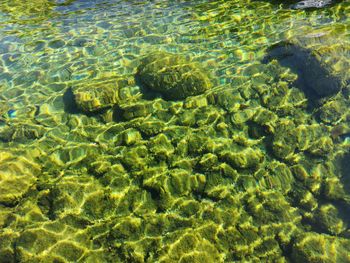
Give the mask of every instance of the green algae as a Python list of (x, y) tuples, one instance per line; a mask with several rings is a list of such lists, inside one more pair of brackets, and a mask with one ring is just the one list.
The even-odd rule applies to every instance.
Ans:
[[(45, 12), (39, 1), (35, 9), (54, 25), (50, 30), (38, 19), (31, 19), (33, 33), (29, 35), (14, 24), (10, 35), (1, 38), (0, 96), (0, 261), (5, 262), (321, 262), (349, 262), (349, 217), (350, 191), (348, 175), (349, 146), (344, 139), (349, 133), (349, 91), (345, 83), (341, 91), (320, 100), (310, 109), (310, 98), (295, 84), (299, 75), (274, 60), (266, 64), (260, 63), (273, 43), (289, 41), (313, 54), (319, 54), (318, 63), (345, 82), (349, 77), (346, 69), (349, 64), (347, 5), (306, 13), (302, 11), (285, 9), (257, 1), (218, 1), (209, 3), (184, 3), (180, 12), (170, 3), (132, 3), (127, 18), (116, 3), (109, 3), (108, 8), (121, 16), (110, 16), (109, 27), (99, 20), (105, 16), (100, 13), (91, 16), (91, 7), (75, 13), (73, 18), (67, 13), (65, 23), (78, 22), (75, 29), (59, 21), (50, 19), (51, 14), (59, 12), (52, 3)], [(161, 95), (151, 94), (136, 83), (140, 76), (145, 86), (153, 86)], [(1, 10), (14, 18), (15, 14), (1, 4)], [(22, 4), (25, 16), (29, 16), (29, 4)], [(334, 23), (319, 22), (321, 16), (325, 16)], [(159, 14), (170, 20), (159, 22)], [(159, 73), (164, 68), (168, 73), (165, 77)], [(157, 49), (156, 57), (146, 58)], [(12, 117), (8, 113), (11, 109), (17, 112)], [(141, 77), (144, 70), (148, 77)]]

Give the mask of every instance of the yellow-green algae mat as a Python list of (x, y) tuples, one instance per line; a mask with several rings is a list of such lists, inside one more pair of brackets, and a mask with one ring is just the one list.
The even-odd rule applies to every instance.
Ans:
[[(260, 62), (271, 45), (281, 41), (288, 41), (318, 55), (320, 64), (328, 68), (344, 82), (349, 79), (350, 46), (349, 25), (349, 6), (346, 2), (323, 9), (310, 11), (291, 10), (265, 1), (92, 1), (8, 1), (0, 2), (0, 262), (350, 262), (350, 203), (349, 86), (344, 85), (340, 92), (320, 99), (311, 106), (309, 99), (295, 84), (298, 75), (275, 60), (265, 64)], [(143, 85), (154, 90), (150, 92), (142, 89)], [(159, 54), (150, 60), (148, 54)]]

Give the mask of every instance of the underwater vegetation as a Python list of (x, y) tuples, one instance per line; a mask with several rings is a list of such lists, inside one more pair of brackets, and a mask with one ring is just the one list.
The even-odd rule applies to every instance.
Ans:
[[(112, 4), (95, 16), (108, 18), (102, 22), (85, 10), (64, 23), (61, 35), (44, 30), (45, 38), (36, 31), (28, 45), (21, 45), (26, 37), (8, 36), (1, 39), (0, 82), (0, 262), (257, 262), (350, 262), (350, 141), (350, 102), (349, 71), (350, 55), (346, 27), (336, 23), (335, 30), (299, 28), (273, 40), (267, 40), (263, 31), (251, 31), (260, 16), (269, 23), (262, 25), (264, 31), (285, 23), (285, 17), (294, 21), (297, 17), (286, 16), (271, 21), (261, 14), (274, 12), (271, 6), (257, 1), (237, 1), (203, 2), (198, 6), (187, 1), (175, 4), (183, 7), (178, 15), (169, 1), (119, 1), (114, 9)], [(80, 14), (84, 18), (81, 27), (72, 30), (72, 21), (78, 21)], [(158, 24), (147, 15), (157, 16), (160, 10), (166, 10)], [(113, 21), (119, 12), (126, 12), (121, 20)], [(292, 10), (300, 15), (305, 24), (304, 11)], [(188, 29), (197, 32), (192, 37)]]

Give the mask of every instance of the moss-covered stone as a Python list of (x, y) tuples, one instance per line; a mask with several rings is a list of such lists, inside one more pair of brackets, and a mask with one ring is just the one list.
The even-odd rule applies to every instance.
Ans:
[(109, 199), (107, 194), (102, 189), (101, 185), (97, 183), (96, 178), (89, 176), (66, 176), (51, 189), (47, 198), (48, 212), (50, 213), (49, 217), (61, 218), (69, 214), (76, 214), (82, 217), (93, 218), (100, 218), (104, 216), (104, 213), (108, 211), (111, 207), (111, 202), (103, 202), (104, 205), (101, 204), (97, 205), (98, 202)]
[(120, 143), (126, 145), (132, 145), (138, 143), (142, 138), (142, 137), (139, 131), (135, 129), (131, 128), (129, 129), (128, 129), (119, 134), (119, 138), (120, 138), (118, 145)]
[(328, 101), (319, 108), (318, 112), (320, 120), (325, 123), (330, 124), (335, 124), (340, 121), (343, 116), (347, 111), (348, 106), (345, 100), (341, 97), (337, 99)]
[(110, 79), (95, 79), (77, 84), (72, 87), (72, 90), (76, 104), (79, 109), (84, 112), (89, 113), (110, 107), (120, 101), (119, 93), (119, 89), (128, 85), (128, 81), (121, 79), (112, 78)]
[(190, 96), (199, 95), (212, 87), (212, 83), (208, 76), (208, 74), (198, 63), (194, 63), (182, 56), (164, 52), (155, 52), (142, 59), (137, 71), (136, 77), (141, 85), (153, 91), (158, 92), (164, 96), (164, 98), (171, 100), (180, 100)]
[(43, 136), (45, 132), (45, 130), (42, 125), (37, 125), (29, 123), (14, 123), (7, 126), (0, 127), (0, 140), (5, 142), (9, 142), (13, 141), (17, 142), (26, 143), (31, 140), (37, 139)]
[(38, 175), (39, 176), (41, 169), (39, 165), (29, 158), (22, 156), (17, 157), (17, 156), (8, 152), (1, 151), (0, 154), (0, 203), (6, 205), (13, 205), (17, 203), (28, 191), (35, 183)]
[(0, 262), (9, 263), (11, 263), (15, 261), (15, 252), (13, 247), (12, 244), (17, 237), (18, 239), (19, 234), (9, 229), (6, 229), (2, 228), (2, 231), (0, 235)]
[(268, 174), (264, 179), (266, 184), (268, 188), (280, 189), (280, 191), (284, 193), (288, 193), (292, 188), (295, 179), (292, 174), (292, 173), (288, 167), (288, 166), (283, 163), (277, 161), (273, 161), (267, 166)]
[(199, 235), (198, 234), (186, 233), (178, 239), (175, 243), (170, 246), (167, 254), (160, 258), (160, 262), (179, 262), (184, 263), (195, 262), (197, 263), (205, 261), (212, 262), (223, 262), (223, 259), (218, 250), (210, 242)]
[(295, 133), (295, 126), (293, 122), (289, 120), (281, 120), (277, 125), (276, 130), (274, 134), (274, 138), (272, 143), (272, 147), (273, 153), (279, 158), (284, 159), (294, 154), (295, 149), (297, 145), (296, 146), (297, 139)]
[(155, 119), (156, 120), (148, 120), (141, 123), (140, 124), (138, 127), (140, 130), (140, 131), (144, 133), (148, 136), (153, 136), (158, 134), (163, 131), (166, 125), (165, 124), (165, 123), (159, 120)]
[(324, 263), (337, 262), (346, 262), (350, 261), (350, 256), (348, 252), (350, 251), (350, 241), (346, 239), (334, 237), (326, 235), (313, 232), (307, 232), (300, 235), (295, 241), (293, 245), (292, 254), (292, 258), (297, 262), (320, 262)]
[(247, 148), (239, 152), (234, 152), (224, 151), (220, 154), (221, 158), (227, 162), (231, 165), (236, 168), (244, 169), (251, 168), (256, 168), (260, 165), (259, 164), (263, 162), (264, 158), (264, 155), (259, 149)]
[(342, 219), (340, 216), (340, 212), (338, 210), (334, 205), (330, 204), (325, 204), (321, 206), (315, 211), (315, 212), (313, 220), (314, 220), (314, 224), (315, 224), (323, 230), (330, 234), (334, 235), (338, 235), (346, 229), (347, 227), (346, 223)]
[(156, 158), (160, 160), (163, 159), (168, 159), (174, 152), (174, 148), (169, 139), (163, 134), (159, 134), (151, 139), (149, 145), (150, 152), (155, 155)]

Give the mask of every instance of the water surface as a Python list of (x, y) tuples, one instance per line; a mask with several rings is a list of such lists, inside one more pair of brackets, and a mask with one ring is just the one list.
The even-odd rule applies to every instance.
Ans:
[[(321, 9), (309, 10), (293, 10), (284, 5), (267, 1), (94, 1), (2, 0), (0, 7), (0, 262), (310, 262), (350, 262), (350, 228), (349, 120), (350, 8), (347, 1)], [(135, 78), (142, 59), (154, 52), (164, 52), (180, 56), (207, 72), (213, 86), (202, 94), (179, 100), (170, 100), (157, 93), (148, 93)], [(94, 112), (84, 112), (75, 104), (74, 87), (86, 87), (97, 92), (108, 82), (121, 82), (118, 101)], [(317, 78), (328, 73), (339, 80), (340, 90), (317, 94)], [(283, 64), (284, 54), (265, 60), (275, 45), (284, 47), (286, 42), (294, 46), (293, 53), (306, 54)], [(319, 71), (305, 75), (309, 55)]]

